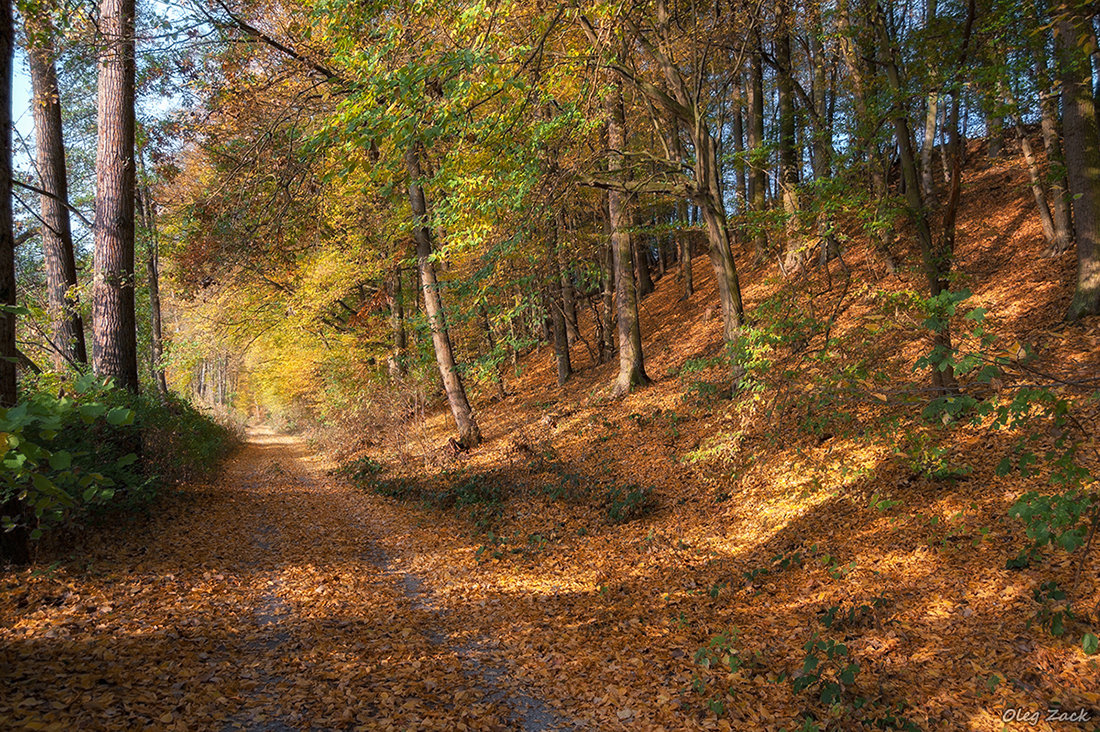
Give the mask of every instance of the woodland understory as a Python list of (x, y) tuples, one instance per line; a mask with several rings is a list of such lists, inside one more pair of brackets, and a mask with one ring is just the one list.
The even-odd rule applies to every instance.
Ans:
[(15, 729), (363, 729), (1100, 730), (1100, 440), (1100, 56), (1096, 4), (1074, 0), (831, 0), (800, 2), (401, 0), (268, 3), (262, 0), (24, 1), (0, 8), (0, 263), (0, 727)]

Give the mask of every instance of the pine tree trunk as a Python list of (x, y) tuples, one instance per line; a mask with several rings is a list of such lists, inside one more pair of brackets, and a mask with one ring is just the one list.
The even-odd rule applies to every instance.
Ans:
[(135, 158), (135, 113), (134, 0), (104, 0), (100, 6), (100, 28), (103, 44), (98, 71), (98, 128), (93, 307), (93, 369), (97, 376), (113, 378), (116, 384), (136, 393), (139, 387), (136, 340), (134, 260)]
[[(649, 380), (644, 369), (640, 328), (633, 272), (631, 232), (632, 219), (627, 203), (629, 195), (617, 190), (608, 190), (608, 208), (610, 227), (619, 340), (619, 370), (612, 389), (612, 397), (627, 395), (634, 387), (647, 384)], [(626, 143), (625, 122), (621, 86), (616, 78), (613, 93), (608, 96), (607, 106), (608, 122), (608, 166), (611, 177), (624, 175), (623, 151)]]
[(424, 308), (429, 322), (437, 362), (447, 399), (456, 423), (461, 444), (469, 449), (481, 443), (482, 437), (457, 368), (436, 275), (431, 259), (433, 248), (431, 231), (426, 224), (427, 218), (427, 201), (421, 183), (420, 154), (415, 142), (407, 149), (405, 158), (408, 181), (408, 194), (413, 217), (417, 259), (421, 279)]
[(1062, 91), (1065, 156), (1073, 209), (1078, 264), (1075, 292), (1066, 316), (1066, 320), (1073, 321), (1088, 315), (1100, 314), (1100, 135), (1092, 86), (1091, 57), (1093, 38), (1090, 28), (1091, 20), (1072, 1), (1064, 0), (1056, 5), (1057, 20), (1054, 29)]
[(68, 364), (87, 364), (84, 326), (79, 310), (76, 267), (69, 213), (66, 159), (62, 129), (62, 112), (54, 62), (54, 30), (45, 9), (40, 9), (40, 15), (29, 10), (23, 14), (28, 47), (28, 62), (32, 84), (37, 166), (40, 177), (40, 187), (45, 193), (40, 196), (43, 249), (47, 283), (47, 301), (54, 348), (53, 361), (55, 369), (61, 370)]

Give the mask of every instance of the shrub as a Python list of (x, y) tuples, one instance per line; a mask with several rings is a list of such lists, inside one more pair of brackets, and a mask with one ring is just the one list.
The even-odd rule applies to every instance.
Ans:
[(134, 395), (85, 374), (63, 383), (50, 375), (24, 383), (18, 404), (0, 412), (0, 528), (5, 532), (3, 550), (9, 560), (26, 561), (29, 557), (28, 540), (37, 540), (50, 530), (64, 528), (88, 514), (114, 511), (152, 501), (161, 485), (211, 477), (233, 445), (232, 434), (178, 398)]
[(644, 517), (652, 512), (656, 507), (656, 501), (654, 497), (652, 488), (632, 485), (625, 487), (615, 487), (609, 490), (606, 495), (607, 516), (612, 523), (620, 524)]

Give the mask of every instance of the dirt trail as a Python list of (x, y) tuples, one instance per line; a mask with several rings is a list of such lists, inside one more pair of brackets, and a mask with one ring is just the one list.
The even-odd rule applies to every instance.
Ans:
[(145, 727), (236, 730), (347, 729), (556, 729), (569, 726), (543, 702), (515, 689), (506, 667), (483, 652), (484, 638), (451, 637), (446, 614), (435, 606), (421, 579), (396, 567), (364, 511), (368, 497), (327, 476), (320, 461), (293, 438), (256, 430), (217, 484), (198, 491), (189, 502), (147, 529), (127, 533), (79, 560), (33, 575), (29, 572), (0, 575), (6, 589), (23, 595), (0, 607), (0, 727), (107, 729)]

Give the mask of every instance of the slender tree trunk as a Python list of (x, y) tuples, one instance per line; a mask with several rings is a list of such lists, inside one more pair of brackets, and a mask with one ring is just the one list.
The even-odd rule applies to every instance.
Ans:
[(762, 61), (757, 37), (757, 45), (751, 56), (750, 80), (747, 86), (750, 122), (748, 132), (748, 143), (750, 163), (748, 185), (748, 193), (750, 201), (750, 209), (757, 219), (752, 225), (754, 250), (757, 260), (762, 262), (766, 259), (768, 247), (767, 231), (762, 218), (766, 208), (766, 180), (762, 157), (762, 147), (764, 143), (764, 103)]
[(741, 73), (732, 85), (732, 123), (733, 149), (737, 159), (734, 169), (735, 175), (737, 212), (743, 214), (747, 211), (748, 199), (746, 168), (744, 162), (745, 151), (744, 110)]
[[(925, 275), (928, 281), (931, 296), (935, 297), (949, 288), (947, 277), (951, 268), (950, 240), (937, 243), (933, 239), (921, 190), (912, 134), (905, 108), (901, 102), (902, 94), (901, 75), (898, 64), (888, 33), (883, 11), (880, 5), (875, 12), (875, 24), (880, 43), (888, 83), (895, 97), (892, 112), (892, 122), (899, 151), (908, 212), (916, 231)], [(948, 366), (943, 370), (932, 368), (933, 387), (945, 392), (958, 391), (952, 367)], [(934, 348), (945, 354), (952, 350), (950, 332), (945, 326), (934, 334)], [(957, 97), (954, 102), (954, 116), (947, 128), (954, 130), (953, 145), (958, 145), (958, 102)], [(952, 183), (953, 204), (957, 202), (960, 172), (956, 155), (956, 168)], [(948, 229), (953, 233), (954, 226), (952, 221), (945, 224), (945, 240)]]
[(98, 128), (93, 307), (93, 368), (97, 376), (113, 378), (117, 385), (136, 393), (139, 388), (136, 339), (134, 260), (135, 156), (135, 111), (134, 0), (105, 0), (100, 5), (100, 29), (103, 45), (98, 70)]
[(40, 186), (45, 193), (40, 196), (43, 249), (47, 282), (47, 299), (54, 349), (53, 360), (55, 369), (62, 370), (68, 364), (87, 364), (87, 356), (83, 321), (79, 311), (75, 258), (69, 217), (67, 175), (62, 129), (62, 112), (54, 62), (54, 30), (46, 8), (42, 8), (39, 15), (29, 9), (24, 14), (24, 25), (28, 48), (28, 60), (33, 92), (33, 108), (36, 136), (36, 161), (40, 179)]
[[(791, 75), (791, 52), (790, 31), (787, 25), (787, 14), (781, 11), (777, 17), (778, 35), (776, 42), (776, 52), (778, 64), (777, 80), (779, 112), (779, 179), (786, 222), (786, 248), (784, 256), (784, 273), (789, 276), (805, 271), (805, 253), (801, 235), (800, 208), (797, 189), (799, 182), (799, 157), (796, 148), (796, 127), (793, 82)], [(784, 4), (780, 2), (779, 7), (784, 8)]]
[(892, 251), (894, 235), (886, 203), (889, 193), (882, 157), (878, 150), (869, 103), (867, 59), (875, 56), (875, 43), (860, 43), (860, 39), (850, 21), (847, 0), (842, 0), (838, 5), (837, 23), (841, 33), (841, 51), (848, 69), (853, 89), (853, 102), (857, 122), (856, 127), (859, 143), (858, 148), (866, 150), (865, 161), (876, 204), (875, 225), (872, 237), (889, 273), (897, 271), (897, 263)]
[(601, 219), (603, 228), (601, 240), (601, 306), (599, 318), (601, 337), (599, 347), (600, 363), (610, 363), (615, 354), (615, 339), (614, 330), (615, 312), (614, 308), (615, 276), (612, 240), (612, 231), (609, 212), (608, 195), (605, 191), (601, 204)]
[(159, 273), (159, 233), (156, 207), (148, 188), (144, 188), (138, 202), (138, 208), (141, 213), (147, 238), (147, 251), (146, 262), (150, 307), (150, 372), (158, 393), (163, 396), (168, 394), (164, 362), (163, 333)]
[[(611, 240), (619, 339), (619, 370), (612, 389), (612, 397), (627, 395), (635, 387), (647, 384), (649, 380), (644, 368), (637, 300), (633, 275), (631, 232), (632, 218), (629, 211), (627, 194), (617, 190), (608, 190), (608, 208), (611, 231)], [(624, 175), (623, 151), (626, 143), (625, 124), (621, 85), (616, 79), (607, 103), (609, 152), (608, 157), (609, 173), (614, 177)]]
[(1066, 316), (1066, 320), (1073, 321), (1088, 315), (1100, 314), (1100, 136), (1092, 85), (1091, 57), (1094, 36), (1091, 31), (1091, 19), (1072, 0), (1060, 0), (1055, 7), (1057, 18), (1054, 29), (1061, 82), (1066, 164), (1072, 201), (1078, 262), (1075, 292)]
[[(14, 38), (12, 6), (10, 0), (0, 0), (0, 136), (0, 244), (0, 303), (11, 308), (16, 305), (15, 248), (12, 203), (12, 156), (11, 115)], [(17, 359), (15, 314), (11, 312), (0, 312), (0, 408), (12, 407), (17, 402), (16, 363)], [(27, 530), (22, 525), (10, 531), (0, 530), (0, 558), (21, 564), (28, 562), (30, 558)], [(18, 523), (23, 519), (23, 503), (13, 495), (0, 506), (0, 514)]]
[(638, 298), (643, 299), (655, 290), (650, 270), (648, 237), (642, 234), (642, 223), (638, 196), (634, 196), (630, 200), (633, 224), (631, 235)]
[(1075, 239), (1059, 122), (1057, 93), (1051, 90), (1052, 82), (1047, 61), (1045, 48), (1037, 47), (1034, 53), (1036, 77), (1039, 88), (1039, 101), (1040, 123), (1049, 171), (1048, 178), (1050, 189), (1051, 210), (1058, 241), (1062, 242), (1064, 247), (1058, 251), (1051, 251), (1052, 255), (1061, 254), (1072, 246)]
[(921, 152), (921, 181), (923, 198), (928, 204), (934, 206), (936, 201), (935, 188), (933, 181), (933, 154), (935, 146), (938, 112), (939, 94), (934, 90), (928, 94), (923, 141)]
[[(558, 385), (563, 386), (573, 373), (570, 352), (570, 344), (567, 330), (565, 313), (564, 290), (562, 283), (562, 273), (559, 265), (557, 252), (552, 250), (548, 254), (547, 260), (551, 266), (547, 300), (547, 305), (550, 315), (553, 349), (555, 357)], [(554, 250), (558, 249), (555, 242)]]
[(495, 353), (497, 350), (497, 343), (487, 309), (483, 300), (478, 305), (478, 312), (486, 338), (490, 356), (497, 364), (495, 371), (495, 379), (494, 379), (498, 397), (501, 401), (508, 396), (505, 389), (503, 371)]
[(680, 267), (683, 289), (683, 294), (681, 299), (686, 300), (690, 299), (694, 293), (694, 288), (692, 266), (691, 235), (687, 228), (687, 202), (682, 200), (677, 203), (678, 235), (680, 247)]
[(414, 218), (414, 234), (419, 273), (421, 277), (424, 306), (428, 319), (438, 366), (447, 398), (458, 429), (460, 443), (469, 449), (481, 443), (482, 437), (457, 368), (438, 284), (431, 259), (433, 248), (431, 231), (427, 225), (427, 203), (421, 182), (420, 154), (416, 143), (409, 145), (405, 158), (408, 181), (408, 192), (412, 214)]
[(406, 354), (407, 346), (407, 337), (405, 327), (403, 282), (402, 281), (400, 263), (393, 263), (387, 275), (385, 284), (387, 298), (389, 306), (389, 321), (393, 343), (391, 352), (388, 358), (387, 367), (391, 378), (400, 379), (407, 374)]

